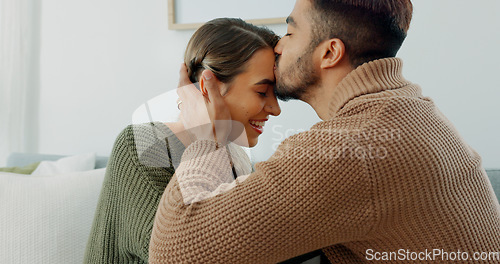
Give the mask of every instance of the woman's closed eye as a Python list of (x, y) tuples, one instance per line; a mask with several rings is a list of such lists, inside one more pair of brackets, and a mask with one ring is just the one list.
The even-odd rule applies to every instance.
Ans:
[(254, 84), (257, 86), (257, 91), (256, 91), (260, 96), (267, 97), (267, 91), (268, 93), (269, 89), (273, 89), (274, 85), (275, 85), (275, 81), (270, 79), (264, 79)]

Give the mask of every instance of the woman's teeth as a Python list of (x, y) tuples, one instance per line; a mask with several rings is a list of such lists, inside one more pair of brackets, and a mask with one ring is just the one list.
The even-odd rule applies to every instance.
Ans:
[(260, 122), (254, 121), (250, 121), (251, 124), (256, 126), (263, 127), (265, 123), (264, 121)]

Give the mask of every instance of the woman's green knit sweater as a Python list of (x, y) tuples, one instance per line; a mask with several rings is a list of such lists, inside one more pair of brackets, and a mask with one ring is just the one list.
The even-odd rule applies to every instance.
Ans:
[(159, 123), (149, 123), (141, 125), (130, 125), (121, 132), (115, 142), (108, 165), (85, 254), (84, 263), (92, 263), (107, 264), (148, 263), (148, 251), (155, 213), (161, 197), (179, 162), (185, 147), (165, 124)]

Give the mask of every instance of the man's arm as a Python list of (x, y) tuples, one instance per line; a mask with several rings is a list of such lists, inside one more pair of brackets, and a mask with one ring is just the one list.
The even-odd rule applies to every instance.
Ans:
[[(365, 171), (364, 160), (353, 157), (337, 156), (332, 150), (341, 146), (319, 132), (309, 131), (285, 140), (274, 155), (268, 161), (257, 164), (255, 173), (251, 174), (244, 182), (227, 191), (210, 198), (186, 205), (177, 179), (185, 176), (203, 178), (217, 177), (216, 167), (224, 165), (227, 161), (220, 157), (213, 160), (220, 163), (212, 164), (190, 158), (191, 164), (183, 169), (179, 168), (164, 193), (157, 212), (150, 245), (150, 263), (274, 263), (335, 244), (364, 236), (370, 229), (374, 222), (371, 192), (371, 180)], [(215, 143), (209, 148), (206, 141), (196, 141), (186, 151), (208, 159), (215, 154)]]

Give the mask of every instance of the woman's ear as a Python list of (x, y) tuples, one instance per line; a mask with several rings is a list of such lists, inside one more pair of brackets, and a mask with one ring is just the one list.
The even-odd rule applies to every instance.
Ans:
[(346, 55), (346, 49), (344, 44), (342, 40), (335, 38), (334, 39), (330, 39), (321, 44), (323, 51), (322, 50), (321, 68), (324, 69), (331, 68), (339, 64), (339, 63)]
[(203, 96), (207, 97), (208, 96), (208, 92), (205, 86), (205, 81), (203, 77), (201, 78), (200, 79), (200, 91), (202, 92)]

